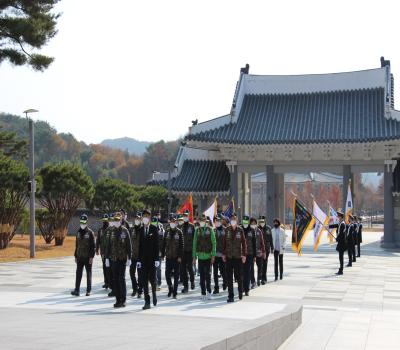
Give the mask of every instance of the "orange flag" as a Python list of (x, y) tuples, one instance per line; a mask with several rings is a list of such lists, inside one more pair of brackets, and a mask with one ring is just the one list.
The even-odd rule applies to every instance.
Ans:
[(178, 214), (182, 214), (185, 210), (189, 210), (189, 221), (193, 223), (193, 218), (194, 220), (193, 213), (193, 203), (192, 194), (190, 194), (184, 203), (177, 212)]

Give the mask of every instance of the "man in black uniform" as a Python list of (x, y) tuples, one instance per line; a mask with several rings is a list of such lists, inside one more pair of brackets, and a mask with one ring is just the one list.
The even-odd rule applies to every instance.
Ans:
[(347, 239), (348, 253), (348, 257), (349, 261), (348, 262), (347, 267), (351, 267), (353, 262), (356, 262), (355, 249), (355, 243), (356, 234), (355, 229), (356, 229), (353, 216), (349, 215), (349, 223), (347, 226)]
[(225, 264), (222, 259), (223, 251), (223, 240), (225, 235), (225, 231), (226, 227), (224, 227), (223, 222), (223, 218), (221, 214), (217, 214), (216, 219), (216, 227), (215, 231), (216, 241), (216, 255), (213, 266), (214, 284), (214, 289), (213, 294), (219, 294), (219, 273), (221, 274), (223, 282), (222, 286), (224, 291), (226, 290), (227, 286), (226, 276), (225, 271)]
[(189, 277), (192, 291), (195, 287), (194, 276), (193, 262), (192, 255), (193, 244), (193, 240), (195, 229), (194, 225), (189, 222), (189, 211), (185, 210), (183, 214), (183, 223), (181, 229), (183, 234), (184, 244), (184, 251), (182, 259), (181, 268), (181, 280), (183, 284), (184, 288), (182, 289), (182, 293), (187, 293), (189, 288)]
[(80, 218), (80, 227), (77, 233), (76, 238), (76, 246), (74, 255), (77, 266), (76, 273), (75, 289), (71, 293), (71, 295), (78, 296), (80, 295), (80, 285), (82, 277), (83, 268), (85, 267), (87, 279), (87, 285), (86, 296), (89, 296), (91, 292), (92, 276), (92, 267), (93, 259), (95, 255), (95, 236), (92, 230), (87, 227), (87, 223), (88, 219), (86, 214), (82, 214)]
[[(163, 239), (162, 250), (162, 258), (166, 258), (165, 276), (169, 291), (168, 294), (168, 298), (172, 295), (175, 300), (177, 297), (177, 295), (180, 265), (182, 260), (184, 244), (182, 231), (177, 227), (177, 218), (175, 214), (170, 214), (169, 221), (169, 225)], [(172, 284), (171, 277), (172, 275), (174, 279), (173, 286)]]
[(110, 231), (108, 230), (109, 226), (109, 218), (108, 214), (104, 214), (102, 220), (103, 225), (98, 231), (96, 242), (96, 255), (100, 254), (102, 261), (103, 272), (104, 280), (104, 284), (102, 287), (106, 289), (111, 288), (112, 283), (110, 277), (110, 268), (105, 266), (105, 251), (108, 239), (110, 238)]
[(254, 253), (256, 249), (256, 245), (255, 238), (249, 224), (250, 217), (245, 214), (242, 219), (242, 226), (246, 240), (247, 252), (246, 260), (243, 266), (243, 286), (246, 297), (249, 295), (252, 265), (254, 269), (255, 256)]
[(122, 218), (120, 213), (116, 213), (114, 216), (114, 223), (115, 227), (111, 233), (111, 236), (106, 249), (106, 266), (111, 266), (113, 277), (113, 282), (114, 284), (113, 289), (116, 299), (115, 308), (125, 307), (126, 297), (126, 284), (125, 277), (126, 267), (130, 268), (131, 262), (131, 258), (132, 252), (130, 236), (129, 232), (125, 226), (122, 226)]
[[(134, 220), (134, 224), (132, 228), (130, 233), (131, 237), (132, 251), (132, 263), (130, 267), (130, 274), (132, 285), (133, 290), (131, 296), (137, 295), (137, 299), (141, 297), (143, 291), (140, 274), (140, 269), (137, 269), (137, 264), (139, 256), (139, 242), (141, 222), (141, 213), (137, 212)], [(137, 271), (137, 279), (136, 276), (136, 269)]]
[(265, 216), (259, 216), (259, 220), (258, 221), (259, 227), (263, 234), (263, 237), (265, 249), (265, 259), (263, 259), (263, 261), (261, 283), (264, 286), (267, 281), (267, 274), (268, 258), (270, 253), (273, 253), (274, 249), (273, 245), (273, 241), (271, 227), (265, 223)]
[[(152, 225), (156, 227), (158, 232), (158, 241), (160, 252), (160, 257), (162, 254), (162, 249), (165, 231), (163, 226), (161, 222), (159, 222), (158, 216), (153, 216), (151, 220), (151, 225)], [(157, 290), (158, 292), (161, 288), (162, 282), (161, 272), (162, 266), (162, 259), (160, 259), (160, 263), (156, 270), (156, 275)]]
[(361, 252), (362, 234), (362, 221), (361, 217), (357, 217), (356, 219), (357, 223), (357, 257), (359, 257), (361, 256)]
[(158, 231), (157, 227), (150, 225), (151, 212), (148, 210), (143, 210), (143, 224), (140, 229), (139, 246), (139, 257), (137, 265), (140, 270), (141, 267), (141, 278), (143, 285), (145, 300), (145, 304), (142, 310), (150, 309), (149, 282), (150, 282), (152, 290), (153, 305), (157, 306), (156, 285), (156, 268), (160, 265), (159, 258)]
[(234, 302), (233, 279), (233, 274), (237, 282), (239, 298), (241, 301), (243, 294), (243, 266), (246, 260), (247, 250), (246, 241), (242, 227), (239, 226), (237, 222), (237, 217), (236, 213), (232, 213), (230, 220), (230, 226), (227, 226), (223, 242), (223, 259), (226, 264), (226, 272), (228, 287), (228, 297), (227, 302), (229, 303)]
[(343, 213), (339, 212), (337, 212), (338, 217), (339, 221), (339, 224), (337, 224), (329, 225), (329, 228), (337, 228), (337, 233), (336, 237), (337, 245), (336, 249), (339, 253), (339, 257), (340, 267), (337, 273), (337, 275), (343, 275), (344, 255), (344, 253), (347, 249), (347, 239), (346, 241), (347, 228), (345, 223), (343, 219)]

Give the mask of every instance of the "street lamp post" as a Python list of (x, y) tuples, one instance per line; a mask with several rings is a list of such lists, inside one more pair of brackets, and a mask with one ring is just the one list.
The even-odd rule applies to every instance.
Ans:
[(34, 156), (34, 127), (33, 120), (27, 116), (30, 113), (35, 113), (39, 111), (34, 109), (29, 109), (24, 111), (26, 117), (28, 121), (29, 127), (29, 169), (30, 179), (29, 183), (30, 195), (30, 223), (29, 227), (30, 241), (30, 258), (35, 258), (35, 198), (36, 184), (35, 179)]

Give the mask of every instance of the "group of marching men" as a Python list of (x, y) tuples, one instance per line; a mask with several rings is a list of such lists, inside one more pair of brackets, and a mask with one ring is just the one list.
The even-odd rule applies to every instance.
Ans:
[[(96, 254), (101, 256), (103, 265), (104, 283), (103, 288), (111, 290), (108, 295), (116, 298), (115, 308), (125, 307), (127, 293), (125, 278), (126, 267), (129, 268), (133, 291), (131, 295), (140, 298), (144, 294), (144, 310), (151, 308), (149, 288), (150, 283), (153, 305), (157, 306), (157, 293), (161, 286), (161, 263), (165, 259), (165, 279), (168, 286), (168, 297), (177, 298), (179, 282), (184, 286), (180, 293), (187, 293), (195, 288), (195, 270), (200, 276), (201, 299), (204, 301), (212, 298), (212, 294), (220, 294), (220, 279), (222, 279), (222, 290), (228, 289), (228, 303), (234, 302), (234, 281), (237, 282), (239, 300), (248, 295), (250, 290), (267, 282), (267, 274), (268, 258), (270, 253), (274, 255), (275, 271), (275, 281), (283, 276), (283, 255), (286, 243), (286, 236), (279, 219), (274, 219), (272, 228), (266, 224), (264, 215), (257, 218), (244, 216), (239, 224), (236, 212), (227, 217), (219, 213), (212, 220), (204, 215), (190, 223), (190, 214), (188, 210), (181, 214), (170, 214), (165, 228), (159, 221), (159, 217), (151, 215), (149, 209), (137, 213), (131, 226), (128, 222), (126, 212), (121, 210), (109, 216), (105, 214), (102, 219), (103, 223), (96, 236), (87, 224), (88, 219), (85, 214), (80, 217), (80, 227), (76, 236), (75, 260), (77, 265), (75, 289), (70, 294), (79, 297), (83, 268), (85, 268), (87, 277), (86, 297), (91, 294), (92, 264)], [(213, 269), (214, 287), (212, 293), (211, 286), (211, 273)], [(257, 274), (255, 278), (255, 263), (257, 267)]]
[(336, 238), (337, 244), (336, 249), (339, 254), (339, 258), (340, 266), (337, 275), (343, 275), (344, 261), (344, 253), (347, 249), (348, 255), (348, 262), (347, 267), (351, 267), (353, 262), (356, 262), (356, 257), (361, 258), (362, 228), (362, 222), (361, 218), (354, 215), (348, 215), (348, 223), (345, 222), (343, 213), (338, 211), (337, 214), (339, 220), (338, 224), (329, 225), (329, 229), (336, 228), (337, 230)]

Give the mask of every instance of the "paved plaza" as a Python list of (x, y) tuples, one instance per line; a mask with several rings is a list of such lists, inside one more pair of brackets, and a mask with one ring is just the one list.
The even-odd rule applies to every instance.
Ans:
[[(231, 305), (226, 304), (226, 292), (208, 302), (200, 302), (198, 289), (175, 301), (167, 299), (165, 283), (159, 295), (159, 306), (148, 311), (142, 311), (143, 300), (129, 297), (125, 309), (113, 310), (112, 305), (115, 299), (106, 297), (106, 292), (101, 289), (102, 277), (98, 256), (95, 260), (93, 292), (91, 296), (75, 298), (69, 295), (74, 283), (75, 264), (72, 257), (59, 259), (0, 264), (0, 316), (3, 322), (0, 331), (1, 349), (110, 349), (140, 348), (145, 349), (197, 349), (250, 328), (261, 318), (280, 312), (288, 305), (303, 305), (303, 323), (280, 348), (284, 350), (299, 349), (399, 349), (400, 340), (400, 277), (399, 253), (382, 250), (379, 246), (380, 233), (365, 233), (362, 256), (352, 268), (346, 268), (343, 276), (335, 276), (338, 262), (334, 247), (324, 243), (316, 254), (311, 251), (311, 234), (302, 256), (298, 256), (289, 250), (284, 259), (284, 280), (273, 283), (271, 258), (267, 285), (252, 290), (250, 297)], [(85, 276), (81, 285), (85, 286)]]

